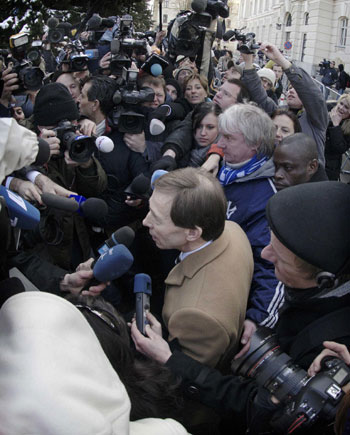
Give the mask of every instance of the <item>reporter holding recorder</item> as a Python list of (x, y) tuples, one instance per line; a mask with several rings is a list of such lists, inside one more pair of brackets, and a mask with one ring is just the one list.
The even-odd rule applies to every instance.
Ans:
[[(276, 276), (286, 285), (284, 305), (275, 332), (280, 351), (290, 356), (292, 364), (306, 371), (323, 348), (323, 341), (333, 341), (350, 346), (349, 314), (350, 290), (347, 276), (350, 268), (350, 235), (348, 231), (348, 217), (350, 210), (350, 186), (337, 182), (303, 183), (280, 191), (269, 200), (266, 210), (267, 218), (272, 231), (271, 242), (262, 252), (262, 256), (274, 263)], [(224, 412), (231, 411), (235, 421), (243, 417), (250, 434), (271, 433), (288, 433), (288, 428), (274, 429), (269, 423), (281, 415), (287, 416), (288, 402), (277, 404), (272, 401), (270, 391), (259, 385), (259, 381), (235, 376), (223, 376), (217, 371), (201, 364), (179, 351), (172, 352), (161, 337), (158, 323), (151, 314), (149, 318), (151, 325), (146, 328), (147, 336), (142, 336), (133, 322), (131, 330), (137, 349), (146, 355), (170, 367), (173, 372), (181, 377), (185, 391), (194, 399)], [(335, 409), (341, 395), (340, 389), (337, 401), (329, 398), (317, 402), (318, 417), (308, 414), (298, 427), (302, 433), (322, 434), (333, 433), (327, 421), (332, 412), (328, 413), (321, 407), (326, 403)], [(293, 372), (289, 379), (298, 386), (291, 393), (308, 394), (310, 390), (302, 389), (302, 383)], [(280, 368), (277, 363), (271, 364), (270, 377), (276, 376)], [(288, 387), (286, 382), (281, 388)], [(289, 394), (293, 403), (293, 394)]]

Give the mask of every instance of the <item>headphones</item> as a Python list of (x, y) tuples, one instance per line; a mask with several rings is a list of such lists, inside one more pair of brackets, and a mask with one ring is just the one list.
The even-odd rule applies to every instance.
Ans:
[(330, 289), (336, 287), (338, 284), (338, 280), (334, 274), (329, 272), (323, 271), (316, 275), (316, 279), (317, 285), (321, 290), (326, 289)]

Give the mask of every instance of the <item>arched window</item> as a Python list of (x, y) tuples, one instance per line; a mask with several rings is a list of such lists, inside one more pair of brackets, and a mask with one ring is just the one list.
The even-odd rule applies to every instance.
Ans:
[(288, 27), (292, 25), (292, 17), (290, 13), (287, 13), (285, 19), (285, 23), (286, 27)]
[(304, 15), (304, 25), (308, 25), (309, 23), (309, 14), (307, 11)]
[(341, 17), (339, 20), (339, 45), (343, 47), (346, 45), (347, 38), (348, 22), (348, 18), (344, 17)]

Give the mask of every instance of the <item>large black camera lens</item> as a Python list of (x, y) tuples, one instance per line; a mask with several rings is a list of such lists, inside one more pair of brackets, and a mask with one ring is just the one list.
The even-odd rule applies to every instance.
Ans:
[(127, 133), (138, 134), (142, 132), (143, 130), (144, 120), (144, 116), (135, 112), (131, 111), (127, 112), (125, 112), (120, 115), (118, 126), (118, 130), (123, 133)]
[(20, 81), (22, 81), (24, 89), (33, 90), (37, 90), (41, 88), (43, 84), (44, 74), (42, 70), (38, 67), (26, 67), (19, 70), (18, 74)]
[(75, 56), (77, 57), (72, 56), (71, 59), (71, 70), (74, 71), (84, 71), (87, 67), (88, 59), (84, 56), (85, 57), (79, 56)]
[(82, 136), (77, 135), (73, 132), (69, 131), (63, 135), (63, 139), (64, 147), (68, 150), (70, 158), (75, 161), (79, 163), (84, 163), (88, 161), (91, 157), (95, 149), (95, 142), (94, 138), (87, 136), (80, 135)]
[(64, 31), (56, 28), (57, 29), (51, 30), (49, 30), (48, 35), (48, 41), (51, 43), (58, 43), (62, 41), (65, 35)]
[(292, 363), (291, 358), (286, 354), (281, 351), (276, 339), (276, 335), (272, 333), (271, 329), (263, 327), (258, 329), (252, 338), (250, 348), (247, 354), (237, 360), (233, 360), (231, 367), (235, 373), (246, 377), (254, 378), (258, 384), (268, 389), (279, 401), (284, 402), (291, 396), (296, 395), (305, 384), (308, 377), (305, 371)]

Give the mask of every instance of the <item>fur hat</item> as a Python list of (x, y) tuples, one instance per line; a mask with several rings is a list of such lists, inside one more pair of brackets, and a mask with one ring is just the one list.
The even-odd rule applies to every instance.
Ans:
[(79, 118), (79, 114), (77, 106), (70, 93), (67, 87), (60, 83), (50, 83), (41, 88), (36, 97), (33, 112), (35, 125), (52, 126), (58, 124), (58, 122), (65, 119), (71, 120), (76, 120)]
[(275, 86), (276, 78), (276, 76), (273, 70), (268, 68), (263, 68), (257, 71), (257, 73), (260, 78), (265, 78), (271, 82), (272, 86)]
[(272, 231), (282, 244), (299, 257), (310, 264), (328, 272), (335, 274), (347, 272), (343, 270), (350, 257), (350, 231), (349, 227), (350, 205), (350, 186), (340, 182), (330, 181), (301, 184), (284, 189), (271, 197), (267, 204), (266, 215)]

